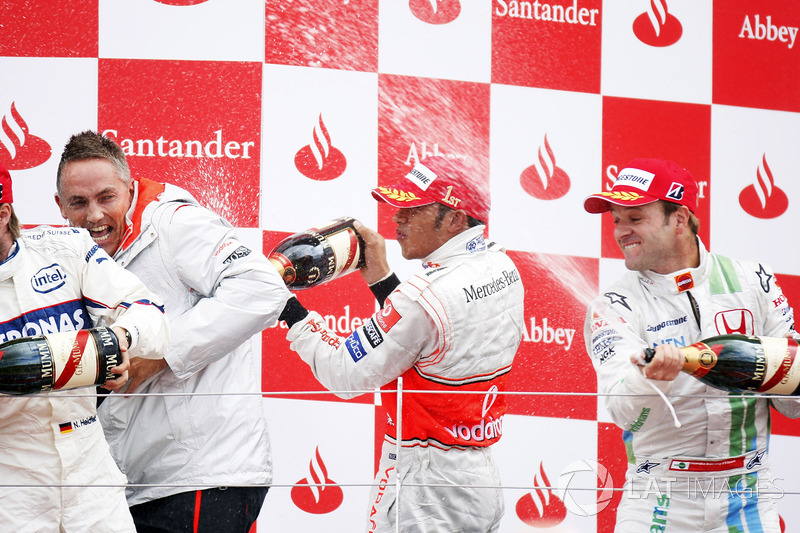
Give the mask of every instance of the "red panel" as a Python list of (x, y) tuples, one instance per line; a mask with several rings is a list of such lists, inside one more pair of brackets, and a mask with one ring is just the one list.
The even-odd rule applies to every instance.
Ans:
[[(389, 75), (381, 75), (379, 79), (378, 154), (379, 172), (377, 185), (388, 185), (400, 181), (416, 162), (428, 155), (442, 155), (464, 160), (472, 166), (477, 179), (489, 179), (489, 84)], [(378, 231), (385, 236), (393, 239), (395, 226), (390, 220), (396, 209), (380, 202)]]
[(266, 46), (265, 59), (267, 63), (376, 72), (378, 64), (378, 0), (367, 0), (344, 2), (320, 2), (312, 0), (300, 0), (292, 2), (266, 2)]
[(797, 29), (800, 24), (800, 4), (795, 0), (776, 0), (766, 3), (755, 3), (749, 0), (727, 0), (713, 5), (713, 103), (800, 112), (800, 77), (797, 72), (799, 39)]
[[(594, 420), (597, 414), (596, 375), (585, 347), (583, 324), (588, 302), (598, 293), (599, 261), (594, 258), (580, 258), (521, 252), (509, 252), (520, 272), (525, 290), (525, 333), (510, 376), (509, 391), (523, 391), (563, 393), (567, 395), (509, 395), (509, 412), (514, 414)], [(589, 395), (581, 396), (582, 391)]]
[[(298, 299), (307, 309), (316, 311), (325, 318), (330, 331), (344, 338), (375, 312), (375, 298), (358, 273), (353, 273), (316, 287), (295, 292)], [(323, 391), (327, 390), (317, 381), (307, 364), (289, 347), (289, 343), (286, 339), (287, 330), (285, 322), (262, 332), (262, 386), (264, 391)], [(373, 393), (366, 393), (352, 400), (343, 400), (331, 394), (301, 395), (276, 395), (275, 397), (310, 400), (339, 401), (350, 401), (370, 404), (374, 402)], [(282, 240), (290, 233), (264, 231), (263, 249), (266, 255)]]
[[(697, 216), (700, 220), (700, 237), (709, 248), (709, 223), (711, 107), (706, 105), (609, 97), (603, 97), (603, 190), (610, 188), (614, 178), (627, 162), (638, 157), (647, 157), (673, 160), (691, 172), (700, 185)], [(602, 257), (615, 258), (623, 257), (613, 237), (613, 226), (610, 215), (604, 214), (602, 229)]]
[(613, 424), (599, 422), (598, 427), (598, 462), (608, 470), (614, 481), (615, 492), (610, 504), (597, 515), (597, 533), (613, 533), (616, 520), (616, 511), (622, 496), (622, 489), (624, 485), (627, 468), (627, 458), (622, 438), (622, 430)]
[(115, 60), (105, 59), (99, 63), (99, 98), (98, 121), (100, 131), (118, 142), (126, 153), (132, 176), (164, 181), (186, 188), (205, 206), (225, 217), (236, 227), (258, 227), (260, 187), (260, 137), (261, 63), (181, 61)]
[(601, 41), (601, 0), (557, 0), (549, 3), (529, 2), (493, 2), (492, 21), (492, 82), (505, 84), (594, 93), (600, 93)]
[(98, 57), (98, 0), (75, 0), (63, 1), (41, 0), (4, 0), (0, 5), (0, 56), (61, 57)]

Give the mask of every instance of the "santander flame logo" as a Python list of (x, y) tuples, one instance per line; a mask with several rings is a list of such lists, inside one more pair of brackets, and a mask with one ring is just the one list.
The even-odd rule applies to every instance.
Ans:
[(520, 183), (525, 192), (537, 199), (546, 200), (553, 200), (563, 197), (570, 189), (571, 180), (565, 171), (557, 166), (553, 151), (548, 142), (547, 135), (544, 136), (544, 154), (541, 146), (538, 152), (539, 163), (527, 167), (520, 176)]
[(566, 517), (567, 509), (563, 502), (554, 494), (541, 462), (540, 463), (540, 472), (543, 485), (539, 484), (538, 475), (534, 475), (534, 491), (525, 495), (519, 499), (516, 505), (517, 516), (528, 525), (539, 528), (545, 528), (554, 526), (562, 522)]
[(446, 24), (451, 22), (457, 18), (461, 11), (460, 0), (409, 0), (409, 7), (413, 15), (421, 21), (431, 24)]
[(341, 488), (328, 478), (328, 473), (317, 446), (314, 458), (309, 464), (310, 476), (296, 482), (291, 491), (291, 498), (297, 507), (310, 514), (324, 514), (332, 512), (343, 503), (343, 492)]
[(347, 165), (346, 159), (342, 152), (331, 145), (331, 138), (320, 114), (318, 122), (313, 131), (313, 143), (302, 148), (295, 154), (295, 167), (305, 176), (316, 181), (327, 181), (337, 178), (342, 175)]
[(669, 46), (677, 42), (682, 35), (682, 26), (678, 19), (669, 13), (665, 0), (650, 0), (650, 4), (647, 11), (641, 14), (634, 20), (633, 27), (633, 32), (639, 40), (648, 45), (656, 47), (664, 47)]
[(788, 208), (788, 198), (784, 191), (775, 186), (772, 172), (768, 164), (764, 153), (761, 162), (757, 170), (757, 178), (755, 183), (747, 186), (739, 193), (739, 204), (747, 213), (754, 217), (764, 219), (776, 218), (783, 214)]
[[(50, 146), (45, 140), (29, 133), (29, 127), (17, 109), (14, 101), (10, 107), (11, 118), (11, 125), (7, 116), (2, 117), (2, 130), (4, 135), (0, 137), (0, 163), (4, 164), (9, 170), (17, 170), (33, 168), (47, 161), (52, 151)], [(17, 131), (10, 125), (15, 126)]]

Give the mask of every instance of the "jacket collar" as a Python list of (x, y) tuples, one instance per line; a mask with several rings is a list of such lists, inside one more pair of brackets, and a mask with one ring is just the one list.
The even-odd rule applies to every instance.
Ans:
[(165, 184), (160, 183), (144, 178), (140, 178), (134, 182), (134, 195), (131, 207), (126, 215), (126, 230), (119, 248), (114, 255), (115, 257), (129, 248), (142, 232), (142, 217), (144, 210), (151, 202), (158, 201), (165, 190)]
[(482, 225), (470, 228), (456, 235), (449, 240), (428, 256), (422, 260), (424, 268), (437, 268), (444, 261), (457, 256), (466, 255), (486, 251), (487, 245), (483, 236), (485, 226)]
[(667, 274), (659, 274), (649, 270), (639, 272), (639, 278), (641, 282), (659, 292), (667, 294), (678, 294), (694, 288), (704, 282), (709, 276), (711, 266), (710, 255), (699, 237), (697, 237), (697, 243), (699, 251), (699, 265), (694, 268), (683, 269)]

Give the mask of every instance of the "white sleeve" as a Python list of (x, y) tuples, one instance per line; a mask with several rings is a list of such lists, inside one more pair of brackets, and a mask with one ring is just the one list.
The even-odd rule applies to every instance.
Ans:
[(101, 322), (108, 326), (119, 326), (131, 333), (132, 343), (129, 356), (158, 359), (164, 357), (170, 341), (169, 326), (161, 300), (154, 293), (150, 292), (137, 276), (121, 267), (98, 246), (91, 239), (86, 232), (82, 244), (84, 249), (82, 256), (85, 264), (82, 270), (81, 286), (85, 304), (90, 315), (95, 322)]
[(169, 256), (183, 284), (200, 297), (195, 305), (179, 315), (171, 315), (172, 341), (166, 361), (175, 375), (183, 379), (227, 355), (255, 334), (275, 324), (290, 294), (283, 281), (272, 264), (262, 254), (251, 250), (239, 241), (232, 226), (226, 221), (212, 212), (198, 206), (185, 206), (175, 210), (171, 217), (165, 217), (159, 229), (159, 240), (165, 240), (161, 245)]
[(421, 357), (435, 350), (438, 334), (434, 323), (420, 305), (396, 290), (387, 299), (383, 308), (345, 338), (337, 336), (328, 330), (324, 321), (318, 313), (311, 311), (307, 317), (290, 328), (286, 337), (291, 343), (291, 348), (309, 365), (317, 380), (330, 391), (343, 398), (351, 398), (389, 383), (412, 367)]

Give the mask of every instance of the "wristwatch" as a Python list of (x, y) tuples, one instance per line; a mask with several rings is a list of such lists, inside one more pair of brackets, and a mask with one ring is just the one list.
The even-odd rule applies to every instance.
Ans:
[(128, 344), (128, 348), (130, 348), (132, 344), (132, 338), (131, 333), (127, 330), (125, 330), (125, 336)]

